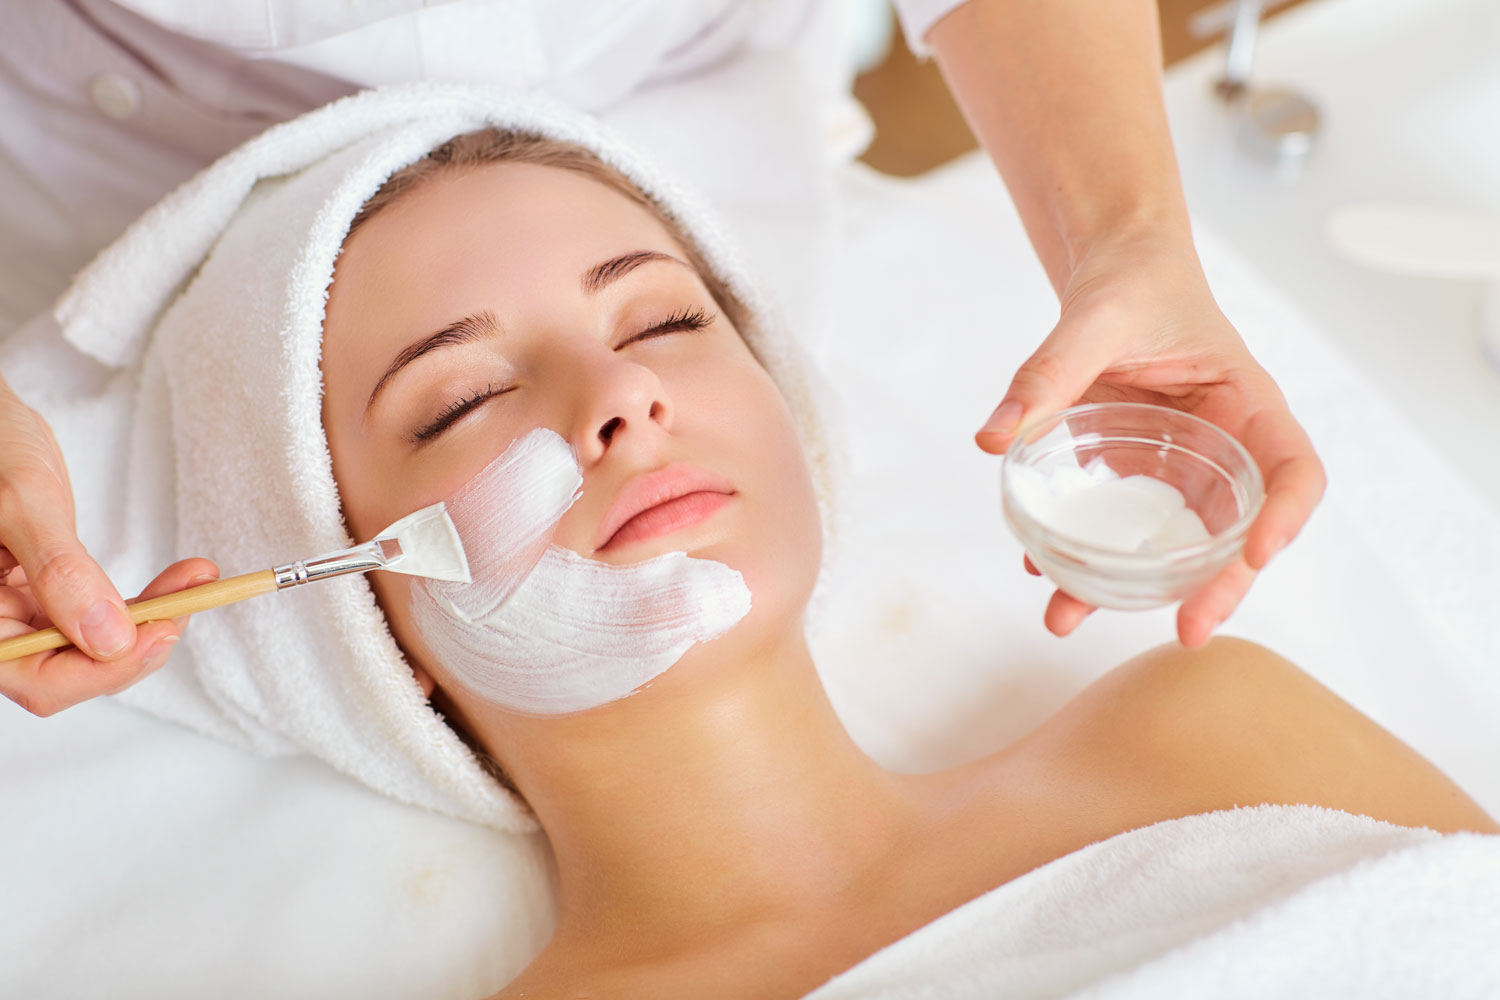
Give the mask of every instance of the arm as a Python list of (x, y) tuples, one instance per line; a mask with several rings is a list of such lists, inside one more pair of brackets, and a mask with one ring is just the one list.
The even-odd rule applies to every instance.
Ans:
[(1076, 266), (1092, 247), (1146, 235), (1191, 243), (1188, 218), (1161, 93), (1162, 55), (1155, 0), (968, 0), (936, 22), (926, 40), (965, 117), (999, 169), (1040, 260), (1060, 299)]
[[(1182, 644), (1199, 647), (1232, 612), (1270, 559), (1296, 536), (1321, 498), (1326, 482), (1320, 460), (1275, 383), (1252, 356), (1215, 301), (1196, 253), (1162, 97), (1161, 51), (1155, 2), (1141, 0), (969, 0), (940, 18), (924, 36), (970, 124), (995, 161), (1060, 302), (1059, 323), (1016, 373), (1004, 398), (975, 438), (982, 449), (1002, 453), (1023, 424), (1080, 402), (1129, 401), (1175, 407), (1211, 421), (1237, 437), (1256, 460), (1266, 480), (1267, 500), (1248, 535), (1242, 556), (1181, 605), (1177, 627)], [(1094, 609), (1058, 591), (1046, 612), (1046, 626), (1060, 636), (1071, 631)]]

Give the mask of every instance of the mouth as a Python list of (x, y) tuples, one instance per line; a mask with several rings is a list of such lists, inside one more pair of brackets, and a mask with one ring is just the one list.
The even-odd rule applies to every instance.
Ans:
[(674, 463), (665, 468), (638, 476), (629, 482), (603, 518), (599, 537), (604, 540), (596, 547), (595, 552), (618, 551), (631, 545), (670, 534), (706, 520), (732, 500), (736, 492), (728, 482), (704, 469), (684, 463)]

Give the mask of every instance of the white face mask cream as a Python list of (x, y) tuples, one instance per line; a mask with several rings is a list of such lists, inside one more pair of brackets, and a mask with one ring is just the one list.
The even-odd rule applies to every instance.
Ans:
[(1056, 533), (1086, 543), (1123, 552), (1157, 553), (1206, 541), (1211, 537), (1198, 513), (1187, 507), (1182, 493), (1168, 483), (1146, 475), (1120, 476), (1098, 457), (1086, 467), (1059, 466), (1047, 472), (1019, 465), (1010, 471), (1012, 494), (1030, 515)]
[(485, 699), (513, 711), (545, 716), (592, 709), (633, 693), (671, 667), (693, 644), (717, 637), (736, 625), (750, 610), (751, 595), (740, 573), (721, 563), (672, 552), (634, 565), (616, 566), (588, 559), (549, 542), (557, 523), (580, 494), (582, 479), (575, 457), (563, 437), (542, 427), (515, 442), (446, 503), (466, 549), (473, 581), (470, 585), (421, 580), (413, 589), (412, 618), (431, 651), (458, 683)]

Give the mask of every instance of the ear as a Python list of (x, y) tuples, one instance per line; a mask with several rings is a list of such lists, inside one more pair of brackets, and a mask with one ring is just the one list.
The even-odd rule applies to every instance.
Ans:
[(414, 677), (421, 688), (425, 697), (430, 700), (437, 686), (434, 678), (426, 670), (419, 666), (413, 665), (412, 669)]

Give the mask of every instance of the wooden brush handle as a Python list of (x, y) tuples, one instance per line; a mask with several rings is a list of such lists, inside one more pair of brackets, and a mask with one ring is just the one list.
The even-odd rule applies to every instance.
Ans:
[[(146, 622), (173, 618), (237, 602), (273, 591), (276, 587), (274, 571), (268, 569), (216, 581), (129, 605), (127, 609), (132, 620), (138, 625)], [(0, 662), (71, 645), (71, 641), (55, 627), (0, 641)]]

